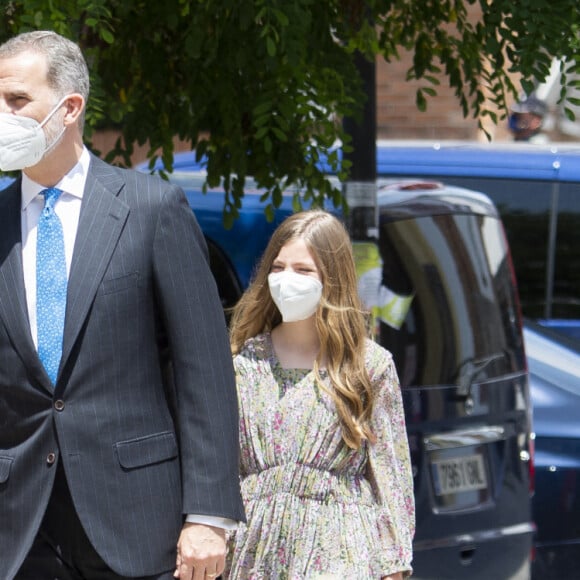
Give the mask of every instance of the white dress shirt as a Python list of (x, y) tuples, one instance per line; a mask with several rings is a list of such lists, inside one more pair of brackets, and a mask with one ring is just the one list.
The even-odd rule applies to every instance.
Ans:
[[(30, 179), (23, 172), (22, 177), (21, 216), (22, 242), (24, 277), (28, 310), (32, 336), (37, 347), (36, 290), (36, 248), (38, 223), (44, 204), (44, 198), (40, 193), (46, 188)], [(85, 148), (79, 161), (68, 174), (64, 176), (55, 187), (63, 191), (54, 207), (55, 211), (62, 223), (63, 229), (67, 275), (69, 275), (76, 233), (78, 226), (81, 204), (90, 162), (90, 155)]]
[[(38, 346), (37, 337), (36, 294), (36, 248), (38, 223), (44, 204), (44, 197), (39, 193), (47, 188), (31, 180), (23, 172), (22, 176), (21, 199), (21, 220), (23, 264), (26, 295), (31, 331), (35, 346)], [(90, 154), (84, 147), (80, 160), (55, 186), (63, 192), (56, 201), (54, 209), (61, 221), (63, 229), (67, 275), (70, 275), (70, 270), (76, 234), (78, 227), (81, 205), (90, 163)], [(193, 523), (204, 524), (227, 529), (233, 529), (237, 526), (237, 522), (226, 518), (211, 516), (188, 515), (186, 521)]]

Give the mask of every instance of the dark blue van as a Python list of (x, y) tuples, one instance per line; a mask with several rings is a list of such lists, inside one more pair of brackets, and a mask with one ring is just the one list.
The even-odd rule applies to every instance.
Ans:
[[(358, 272), (376, 283), (377, 296), (389, 297), (375, 308), (376, 339), (393, 353), (401, 381), (412, 458), (417, 516), (417, 530), (414, 543), (414, 577), (419, 580), (488, 579), (529, 580), (534, 529), (532, 521), (530, 494), (533, 484), (533, 453), (531, 445), (530, 400), (519, 302), (508, 245), (497, 209), (487, 196), (473, 191), (431, 183), (408, 184), (399, 181), (382, 186), (378, 193), (378, 238), (367, 243), (355, 243), (355, 252), (365, 266)], [(250, 280), (257, 261), (276, 225), (292, 212), (291, 195), (285, 196), (273, 222), (267, 222), (259, 190), (247, 185), (240, 214), (231, 231), (222, 227), (223, 190), (216, 188), (202, 194), (204, 175), (191, 154), (176, 155), (175, 171), (169, 178), (184, 189), (208, 242), (212, 269), (225, 307), (233, 305)]]

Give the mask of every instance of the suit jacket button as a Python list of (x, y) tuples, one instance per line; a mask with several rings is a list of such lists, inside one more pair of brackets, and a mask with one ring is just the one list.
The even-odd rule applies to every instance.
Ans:
[(65, 406), (64, 401), (59, 399), (54, 402), (54, 408), (58, 411), (63, 411)]
[(51, 465), (55, 463), (56, 459), (56, 454), (52, 452), (49, 452), (46, 459), (47, 464)]

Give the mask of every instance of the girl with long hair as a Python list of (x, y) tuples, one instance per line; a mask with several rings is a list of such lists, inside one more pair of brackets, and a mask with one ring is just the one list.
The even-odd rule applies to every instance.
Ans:
[(324, 210), (310, 210), (291, 215), (275, 230), (249, 287), (235, 307), (231, 319), (231, 342), (237, 378), (239, 400), (242, 490), (247, 519), (234, 536), (226, 575), (235, 579), (365, 578), (398, 580), (411, 574), (414, 503), (412, 478), (402, 402), (397, 373), (390, 353), (368, 338), (367, 316), (358, 297), (356, 273), (350, 237), (340, 220)]

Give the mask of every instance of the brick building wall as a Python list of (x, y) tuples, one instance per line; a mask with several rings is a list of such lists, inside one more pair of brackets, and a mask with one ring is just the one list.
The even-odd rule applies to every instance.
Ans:
[(464, 118), (457, 98), (446, 84), (446, 79), (441, 78), (441, 84), (435, 88), (438, 94), (434, 97), (428, 97), (426, 111), (422, 112), (418, 110), (415, 99), (416, 91), (420, 86), (425, 86), (424, 81), (406, 81), (406, 74), (413, 57), (409, 54), (402, 54), (401, 60), (389, 62), (378, 58), (376, 65), (377, 113), (377, 138), (397, 139), (477, 139), (479, 133), (476, 119)]
[[(438, 94), (434, 97), (427, 97), (427, 110), (423, 112), (418, 110), (415, 100), (416, 90), (421, 86), (430, 86), (424, 81), (406, 81), (406, 73), (412, 63), (412, 53), (401, 52), (400, 60), (387, 63), (384, 59), (378, 58), (376, 65), (377, 107), (377, 137), (387, 139), (430, 139), (487, 140), (484, 132), (478, 129), (478, 121), (472, 116), (465, 118), (458, 99), (448, 84), (448, 80), (443, 74), (439, 78), (440, 84), (434, 88)], [(504, 120), (496, 125), (487, 120), (484, 124), (486, 130), (494, 140), (512, 140)], [(481, 17), (481, 9), (477, 3), (467, 6), (472, 21), (477, 22)]]

